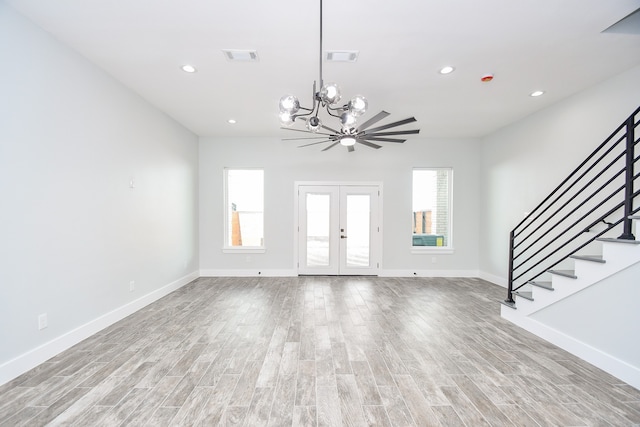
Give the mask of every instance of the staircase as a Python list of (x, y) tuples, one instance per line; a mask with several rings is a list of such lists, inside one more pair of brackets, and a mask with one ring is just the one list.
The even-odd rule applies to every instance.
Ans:
[[(585, 324), (591, 321), (584, 313), (619, 318), (618, 313), (610, 309), (616, 302), (627, 297), (606, 292), (607, 286), (622, 289), (619, 284), (622, 279), (626, 290), (640, 297), (640, 240), (633, 235), (640, 220), (640, 160), (639, 140), (640, 106), (564, 180), (510, 232), (507, 298), (502, 303), (500, 316), (577, 355), (640, 389), (640, 349), (635, 343), (640, 332), (637, 326), (629, 327), (627, 322), (640, 322), (640, 311), (636, 305), (623, 304), (629, 319), (615, 321), (623, 325), (621, 329), (637, 338), (623, 337), (631, 343), (626, 348), (610, 340), (602, 349), (594, 348), (587, 333), (580, 340), (562, 331), (578, 330), (575, 318), (581, 318)], [(631, 365), (610, 352), (610, 347), (616, 347), (626, 359), (634, 359)], [(570, 306), (574, 316), (566, 314), (566, 323), (562, 309)], [(577, 307), (573, 301), (588, 301), (588, 307)], [(599, 295), (600, 300), (586, 300), (584, 295)], [(599, 314), (600, 302), (610, 308)], [(543, 322), (552, 318), (553, 322)]]
[[(501, 316), (518, 324), (518, 318), (529, 316), (590, 286), (600, 282), (620, 271), (636, 264), (640, 264), (640, 240), (609, 238), (599, 238), (595, 240), (601, 243), (601, 255), (573, 255), (569, 257), (574, 267), (570, 269), (550, 269), (538, 279), (529, 281), (517, 290), (511, 292), (513, 302), (507, 301), (502, 301)], [(632, 221), (640, 221), (640, 216), (629, 216)], [(640, 287), (640, 276), (637, 283)], [(516, 309), (518, 313), (513, 313)]]

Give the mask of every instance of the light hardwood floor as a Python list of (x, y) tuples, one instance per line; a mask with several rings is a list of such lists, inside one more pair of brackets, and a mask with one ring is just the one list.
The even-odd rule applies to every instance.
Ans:
[(640, 391), (499, 318), (499, 300), (504, 297), (504, 289), (478, 279), (330, 277), (302, 277), (298, 278), (201, 278), (104, 330), (0, 388), (0, 426), (78, 425), (83, 426), (155, 425), (336, 426), (551, 426), (628, 426), (640, 424)]

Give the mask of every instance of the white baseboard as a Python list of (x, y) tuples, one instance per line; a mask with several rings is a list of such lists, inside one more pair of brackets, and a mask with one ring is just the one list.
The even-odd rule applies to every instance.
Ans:
[(64, 351), (103, 329), (128, 316), (198, 278), (198, 272), (193, 272), (165, 286), (100, 316), (93, 320), (51, 340), (19, 356), (0, 365), (0, 385), (4, 384)]
[(478, 277), (478, 270), (394, 270), (384, 269), (379, 272), (379, 277), (463, 277), (467, 278), (474, 277)]
[(522, 328), (584, 360), (640, 390), (640, 368), (629, 364), (615, 357), (533, 319), (529, 317), (519, 316), (516, 310), (506, 307), (502, 307), (502, 317)]
[(224, 270), (217, 269), (204, 269), (199, 271), (200, 277), (278, 277), (290, 277), (297, 276), (297, 272), (292, 269), (250, 269)]
[(506, 288), (508, 287), (508, 280), (505, 278), (498, 276), (482, 271), (480, 271), (478, 277), (484, 280)]
[[(389, 270), (381, 269), (377, 275), (381, 277), (478, 277), (478, 270)], [(295, 270), (258, 270), (254, 269), (248, 270), (220, 270), (206, 269), (200, 271), (200, 277), (290, 277), (294, 277), (299, 274)]]
[[(268, 277), (294, 277), (298, 275), (295, 269), (287, 270), (288, 269), (259, 270), (253, 269), (239, 270), (204, 269), (200, 271), (200, 277), (257, 277), (261, 276)], [(390, 270), (380, 269), (378, 277), (479, 277), (479, 270)]]

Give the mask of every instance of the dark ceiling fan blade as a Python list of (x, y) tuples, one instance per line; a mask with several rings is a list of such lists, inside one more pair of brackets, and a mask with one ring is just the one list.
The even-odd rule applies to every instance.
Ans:
[(290, 141), (303, 140), (322, 139), (327, 139), (327, 136), (319, 136), (317, 137), (308, 137), (290, 138), (283, 138), (280, 140), (285, 141)]
[(311, 134), (316, 134), (329, 136), (331, 134), (325, 133), (313, 132), (306, 130), (296, 129), (290, 128), (282, 127), (279, 129), (285, 130), (299, 132)]
[(385, 132), (376, 132), (372, 133), (365, 131), (362, 135), (369, 136), (383, 136), (404, 135), (413, 134), (417, 134), (421, 131), (419, 129), (416, 129), (412, 130), (397, 131)]
[(326, 151), (338, 144), (339, 144), (339, 141), (337, 141), (335, 142), (322, 150), (320, 151)]
[(354, 146), (347, 146), (348, 152), (352, 152), (355, 151), (355, 150)]
[(333, 140), (331, 139), (326, 139), (324, 140), (315, 142), (298, 146), (298, 148), (306, 147), (309, 146), (318, 144), (328, 142)]
[(356, 138), (356, 142), (368, 146), (372, 148), (378, 149), (382, 147), (381, 146), (364, 140), (360, 138)]
[(326, 130), (328, 130), (333, 133), (336, 134), (340, 134), (341, 132), (337, 130), (330, 128), (324, 125), (321, 125), (320, 127)]
[(381, 130), (388, 129), (394, 127), (399, 126), (417, 121), (414, 116), (406, 119), (394, 122), (368, 130), (367, 133), (374, 133)]
[(360, 137), (363, 139), (369, 140), (370, 141), (374, 141), (389, 142), (402, 143), (406, 141), (405, 139), (384, 138), (380, 137), (372, 137), (367, 135)]
[(385, 111), (381, 111), (381, 112), (377, 114), (368, 120), (363, 123), (358, 127), (357, 132), (363, 131), (364, 130), (370, 126), (383, 119), (387, 117), (390, 113), (389, 113)]

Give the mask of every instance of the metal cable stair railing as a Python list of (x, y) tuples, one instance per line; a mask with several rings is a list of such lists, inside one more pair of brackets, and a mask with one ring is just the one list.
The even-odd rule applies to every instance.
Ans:
[[(636, 154), (639, 140), (637, 129), (640, 123), (640, 106), (558, 186), (510, 232), (508, 292), (505, 304), (515, 308), (514, 294), (528, 284), (547, 286), (539, 280), (545, 273), (553, 271), (562, 275), (563, 270), (559, 270), (567, 259), (583, 251), (593, 250), (594, 243), (597, 239), (614, 237), (623, 240), (634, 240), (631, 217), (639, 211), (640, 189), (640, 167), (640, 155)], [(597, 255), (586, 255), (591, 259), (598, 260)]]

